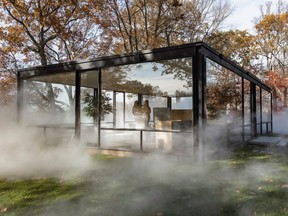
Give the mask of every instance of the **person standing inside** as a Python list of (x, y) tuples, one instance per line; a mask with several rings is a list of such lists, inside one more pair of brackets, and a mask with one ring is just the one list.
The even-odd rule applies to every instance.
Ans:
[(147, 99), (146, 101), (145, 99), (144, 104), (142, 107), (142, 111), (145, 116), (145, 127), (148, 127), (149, 126), (150, 118), (151, 109), (149, 105), (149, 101)]

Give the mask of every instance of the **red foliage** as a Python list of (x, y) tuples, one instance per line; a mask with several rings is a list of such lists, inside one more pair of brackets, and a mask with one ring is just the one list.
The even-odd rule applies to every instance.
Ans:
[(265, 81), (265, 84), (269, 85), (272, 89), (272, 93), (274, 101), (273, 106), (276, 111), (282, 110), (287, 107), (287, 95), (288, 81), (288, 77), (276, 71), (269, 71), (267, 74)]

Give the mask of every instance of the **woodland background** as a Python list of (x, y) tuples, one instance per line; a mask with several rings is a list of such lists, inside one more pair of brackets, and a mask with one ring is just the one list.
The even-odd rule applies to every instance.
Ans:
[[(274, 101), (273, 106), (274, 111), (281, 111), (287, 108), (288, 70), (288, 4), (282, 0), (264, 3), (258, 7), (262, 14), (254, 19), (254, 32), (236, 29), (230, 30), (225, 30), (226, 21), (233, 11), (233, 7), (228, 0), (109, 0), (105, 1), (99, 0), (64, 0), (60, 1), (40, 0), (1, 0), (0, 7), (1, 24), (0, 29), (0, 106), (9, 105), (15, 103), (16, 89), (16, 74), (18, 69), (67, 61), (93, 58), (102, 56), (175, 45), (199, 41), (204, 41), (235, 62), (258, 77), (272, 88)], [(48, 103), (52, 98), (43, 97)], [(49, 88), (46, 93), (42, 92), (44, 96), (49, 93)], [(57, 97), (55, 91), (53, 97)]]

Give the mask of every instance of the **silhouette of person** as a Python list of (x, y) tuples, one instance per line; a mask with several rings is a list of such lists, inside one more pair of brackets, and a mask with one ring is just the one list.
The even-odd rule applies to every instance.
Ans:
[(150, 101), (146, 100), (145, 99), (144, 104), (142, 107), (142, 111), (145, 116), (145, 126), (147, 127), (149, 125), (150, 119), (151, 108), (149, 106), (149, 102)]
[(132, 111), (133, 115), (138, 115), (142, 113), (140, 113), (140, 109), (141, 107), (139, 105), (138, 101), (136, 100), (134, 103), (133, 108), (132, 106)]

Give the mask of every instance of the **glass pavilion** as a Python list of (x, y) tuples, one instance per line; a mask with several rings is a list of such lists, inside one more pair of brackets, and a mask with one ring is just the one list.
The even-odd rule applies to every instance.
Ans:
[[(135, 53), (111, 56), (81, 61), (76, 61), (18, 70), (18, 117), (22, 124), (38, 127), (46, 135), (66, 138), (78, 139), (87, 145), (105, 149), (136, 150), (146, 151), (160, 149), (167, 151), (192, 149), (204, 146), (206, 142), (220, 138), (229, 142), (244, 142), (258, 135), (270, 133), (272, 129), (272, 97), (270, 87), (261, 82), (258, 78), (243, 69), (203, 42), (198, 42), (189, 44), (143, 51)], [(144, 102), (148, 101), (151, 113), (147, 114), (142, 113)], [(136, 105), (139, 112), (133, 112)], [(213, 138), (213, 131), (218, 133)]]

